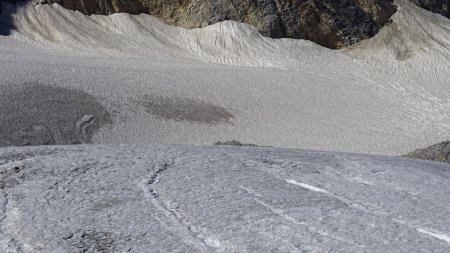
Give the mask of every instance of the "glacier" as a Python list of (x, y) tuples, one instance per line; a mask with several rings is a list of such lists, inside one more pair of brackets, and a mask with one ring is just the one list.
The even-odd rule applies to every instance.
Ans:
[(450, 219), (447, 212), (450, 202), (450, 164), (413, 160), (408, 158), (263, 147), (190, 146), (162, 145), (80, 145), (76, 146), (11, 147), (0, 149), (0, 251), (6, 252), (276, 252), (448, 252), (450, 248)]
[[(381, 252), (450, 252), (450, 164), (393, 157), (447, 139), (450, 133), (450, 20), (426, 11), (404, 0), (394, 0), (399, 10), (374, 38), (342, 50), (329, 50), (308, 41), (287, 39), (272, 39), (261, 36), (254, 27), (234, 22), (222, 22), (205, 28), (189, 30), (168, 25), (149, 15), (114, 14), (109, 16), (87, 15), (67, 10), (57, 5), (13, 5), (5, 3), (0, 19), (0, 30), (9, 34), (0, 38), (0, 110), (11, 115), (29, 110), (24, 104), (36, 106), (29, 112), (37, 122), (25, 123), (53, 138), (46, 130), (62, 128), (50, 118), (51, 112), (77, 127), (90, 145), (15, 147), (0, 147), (0, 252)], [(233, 140), (272, 147), (243, 147), (211, 146), (215, 142)], [(26, 88), (17, 96), (10, 87), (31, 87), (38, 90), (40, 85), (50, 92), (38, 96)], [(108, 115), (103, 119), (82, 110), (95, 106), (97, 115)], [(105, 122), (92, 134), (86, 130), (101, 121)], [(77, 111), (57, 105), (65, 100)], [(52, 93), (56, 90), (66, 94), (56, 99)]]

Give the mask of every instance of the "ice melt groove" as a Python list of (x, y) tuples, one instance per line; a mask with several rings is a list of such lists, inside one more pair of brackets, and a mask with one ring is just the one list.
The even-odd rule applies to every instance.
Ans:
[(338, 199), (349, 206), (357, 209), (364, 212), (374, 214), (374, 211), (363, 205), (354, 201), (327, 191), (323, 189), (307, 184), (288, 179), (289, 180), (285, 180), (287, 183), (295, 185), (307, 190), (315, 192), (322, 193), (332, 198)]
[[(323, 189), (307, 184), (288, 179), (286, 182), (295, 185), (299, 186), (303, 188), (311, 191), (323, 193), (332, 196), (330, 195), (335, 195)], [(448, 235), (440, 233), (434, 232), (421, 228), (415, 228), (418, 232), (447, 242), (450, 243), (450, 238)], [(341, 197), (338, 198), (353, 205), (357, 205), (357, 207), (366, 211), (367, 211), (371, 212), (365, 207), (359, 204), (353, 202), (349, 200), (348, 200)], [(279, 215), (286, 219), (283, 213), (275, 212)], [(398, 222), (394, 219), (393, 221), (400, 224), (409, 225), (402, 222)], [(287, 219), (287, 220), (291, 221), (292, 218), (288, 216), (291, 219)]]
[(147, 182), (148, 185), (150, 185), (149, 190), (148, 190), (150, 194), (153, 198), (157, 198), (158, 196), (156, 192), (154, 191), (153, 186), (157, 181), (164, 171), (166, 171), (168, 167), (168, 165), (166, 162), (164, 165), (160, 165), (158, 169), (156, 171), (150, 178)]
[(324, 193), (326, 194), (330, 194), (329, 192), (323, 189), (307, 184), (288, 179), (286, 182), (291, 184), (299, 186), (303, 188), (311, 191)]
[(222, 249), (223, 247), (222, 242), (218, 239), (203, 233), (180, 212), (173, 207), (174, 204), (166, 200), (162, 200), (155, 188), (155, 184), (159, 181), (162, 175), (166, 172), (169, 167), (169, 163), (163, 163), (165, 164), (158, 165), (154, 174), (150, 176), (150, 179), (142, 181), (140, 185), (146, 197), (150, 199), (153, 205), (159, 210), (162, 215), (156, 218), (161, 225), (175, 234), (179, 235), (182, 241), (195, 247), (202, 252), (209, 252), (213, 249)]
[[(259, 193), (252, 189), (243, 186), (239, 186), (240, 188), (245, 190), (248, 194), (254, 196), (254, 200), (259, 204), (263, 206), (286, 221), (295, 225), (302, 226), (306, 228), (314, 233), (323, 237), (330, 238), (334, 240), (339, 241), (346, 243), (350, 247), (364, 247), (352, 241), (327, 232), (316, 228), (303, 221), (300, 221), (286, 214), (284, 210), (279, 209), (265, 202), (261, 198), (263, 197)], [(289, 243), (287, 246), (289, 246), (293, 252), (299, 252), (299, 249)]]
[(425, 234), (432, 237), (436, 238), (440, 240), (447, 241), (445, 242), (450, 243), (450, 236), (448, 236), (448, 235), (435, 232), (433, 232), (429, 230), (422, 228), (416, 228), (416, 230), (420, 233)]

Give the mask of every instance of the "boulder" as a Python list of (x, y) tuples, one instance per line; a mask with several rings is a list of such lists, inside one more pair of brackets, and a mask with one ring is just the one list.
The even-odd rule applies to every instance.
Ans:
[(411, 152), (406, 155), (405, 156), (410, 158), (428, 160), (446, 162), (450, 162), (450, 141), (443, 141), (445, 142), (438, 143), (426, 148), (416, 150)]

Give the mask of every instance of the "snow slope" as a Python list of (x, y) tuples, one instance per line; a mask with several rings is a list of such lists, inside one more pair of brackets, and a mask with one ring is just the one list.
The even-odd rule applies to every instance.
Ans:
[(450, 165), (404, 158), (268, 148), (242, 147), (208, 147), (144, 145), (82, 146), (13, 147), (0, 149), (0, 252), (150, 252), (372, 252), (430, 252), (450, 252)]
[[(15, 11), (10, 22), (15, 27), (10, 36), (0, 36), (0, 85), (36, 82), (61, 87), (81, 89), (95, 96), (114, 115), (113, 124), (99, 130), (94, 138), (94, 143), (130, 143), (209, 144), (222, 140), (236, 139), (242, 142), (276, 146), (382, 154), (400, 154), (447, 139), (450, 134), (449, 70), (450, 62), (450, 21), (416, 7), (406, 1), (398, 0), (399, 10), (393, 17), (393, 23), (385, 27), (376, 37), (353, 48), (341, 51), (328, 50), (307, 41), (285, 39), (275, 40), (260, 36), (252, 26), (230, 22), (226, 22), (191, 31), (166, 25), (153, 17), (146, 15), (115, 14), (110, 16), (87, 16), (56, 6), (27, 5)], [(192, 121), (192, 115), (215, 113), (211, 108), (233, 115), (226, 120), (212, 121)], [(184, 116), (172, 119), (173, 110), (183, 111)], [(155, 111), (154, 106), (167, 106), (166, 112)]]

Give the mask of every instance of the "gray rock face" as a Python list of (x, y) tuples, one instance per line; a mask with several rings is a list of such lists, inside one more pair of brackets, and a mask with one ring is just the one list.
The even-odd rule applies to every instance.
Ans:
[(69, 9), (81, 11), (86, 14), (110, 14), (118, 12), (125, 12), (133, 14), (142, 13), (147, 13), (163, 19), (168, 23), (188, 28), (197, 28), (227, 20), (231, 20), (248, 23), (256, 27), (263, 35), (275, 38), (283, 38), (281, 37), (307, 39), (330, 48), (340, 48), (373, 36), (389, 19), (395, 10), (391, 0), (276, 0), (239, 0), (235, 1), (225, 0), (196, 1), (192, 0), (133, 0), (129, 1), (113, 0), (44, 0), (43, 3), (57, 3)]
[(416, 150), (407, 154), (406, 157), (417, 159), (429, 160), (436, 161), (446, 162), (450, 163), (450, 141), (446, 141), (439, 143), (426, 148)]
[(412, 0), (415, 4), (423, 8), (428, 10), (442, 15), (448, 18), (450, 18), (450, 1), (448, 0)]
[[(146, 13), (158, 17), (171, 24), (187, 28), (195, 28), (202, 27), (222, 21), (229, 20), (248, 23), (256, 27), (263, 35), (275, 38), (290, 38), (307, 39), (330, 48), (340, 48), (351, 45), (360, 41), (374, 36), (389, 19), (396, 10), (391, 0), (234, 0), (134, 0), (42, 0), (43, 5), (56, 3), (72, 10), (77, 10), (86, 14), (101, 14), (106, 15), (121, 12), (133, 14)], [(450, 18), (449, 4), (447, 0), (409, 0), (423, 8)], [(19, 2), (16, 0), (4, 0), (10, 2)]]
[(240, 141), (233, 140), (231, 141), (220, 142), (220, 141), (215, 143), (214, 145), (219, 146), (250, 146), (254, 147), (258, 146), (254, 144), (249, 144), (238, 142)]

